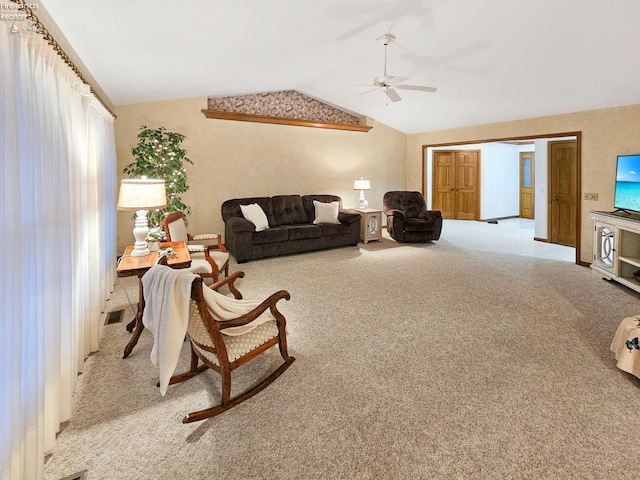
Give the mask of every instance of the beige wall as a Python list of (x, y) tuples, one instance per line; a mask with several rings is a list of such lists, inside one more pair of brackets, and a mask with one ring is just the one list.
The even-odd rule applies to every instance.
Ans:
[(544, 135), (566, 132), (582, 132), (582, 192), (598, 193), (599, 201), (581, 201), (581, 261), (590, 263), (592, 256), (592, 222), (589, 216), (589, 210), (612, 210), (615, 182), (615, 167), (617, 154), (640, 153), (640, 105), (630, 106), (539, 118), (449, 130), (408, 135), (407, 140), (407, 174), (406, 183), (407, 189), (421, 190), (423, 170), (423, 146), (427, 145)]
[[(221, 202), (231, 198), (283, 194), (328, 193), (341, 195), (345, 207), (357, 207), (359, 193), (353, 190), (353, 179), (362, 176), (371, 180), (372, 189), (366, 195), (371, 207), (382, 208), (382, 195), (388, 190), (405, 188), (406, 135), (377, 122), (370, 123), (374, 126), (368, 133), (209, 119), (200, 112), (207, 104), (206, 97), (120, 106), (116, 108), (117, 119), (115, 125), (119, 176), (125, 165), (134, 161), (131, 152), (142, 124), (154, 129), (161, 126), (187, 136), (183, 146), (194, 165), (187, 165), (190, 189), (182, 198), (192, 209), (189, 226), (190, 233), (224, 232), (220, 211)], [(118, 251), (132, 243), (132, 215), (128, 212), (118, 212)]]
[[(133, 160), (131, 152), (141, 125), (152, 127), (162, 126), (187, 136), (184, 146), (195, 165), (187, 167), (191, 189), (183, 198), (192, 208), (189, 230), (194, 233), (224, 232), (219, 207), (228, 198), (296, 193), (333, 193), (341, 196), (346, 207), (356, 207), (359, 193), (352, 190), (352, 180), (361, 176), (371, 179), (372, 189), (366, 194), (371, 207), (380, 208), (384, 192), (393, 189), (422, 190), (423, 145), (463, 142), (545, 135), (568, 132), (582, 132), (582, 192), (599, 193), (599, 201), (581, 201), (581, 262), (591, 262), (592, 247), (590, 210), (613, 210), (616, 155), (640, 152), (640, 105), (631, 106), (417, 134), (406, 135), (377, 122), (372, 123), (374, 129), (366, 133), (208, 119), (200, 111), (206, 107), (206, 97), (120, 106), (116, 108), (117, 119), (115, 124), (119, 172)], [(131, 243), (132, 216), (125, 212), (118, 212), (118, 250)]]

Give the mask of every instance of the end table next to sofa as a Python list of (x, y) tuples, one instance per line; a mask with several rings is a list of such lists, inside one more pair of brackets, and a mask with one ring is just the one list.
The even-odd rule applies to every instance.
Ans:
[(360, 229), (360, 238), (365, 244), (374, 240), (381, 240), (382, 212), (381, 210), (370, 208), (356, 208), (354, 210), (360, 213), (362, 217)]

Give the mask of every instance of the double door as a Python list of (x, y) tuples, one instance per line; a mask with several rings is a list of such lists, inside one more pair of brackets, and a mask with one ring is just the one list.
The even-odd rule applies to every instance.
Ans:
[(467, 150), (461, 151), (454, 150), (450, 151), (433, 151), (433, 210), (441, 210), (443, 218), (466, 220), (477, 220), (479, 215), (479, 150)]

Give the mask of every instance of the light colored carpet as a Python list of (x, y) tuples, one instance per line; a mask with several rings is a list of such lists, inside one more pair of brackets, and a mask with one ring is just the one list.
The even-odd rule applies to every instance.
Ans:
[[(121, 324), (102, 327), (101, 351), (89, 357), (76, 394), (74, 416), (61, 434), (46, 467), (46, 479), (53, 480), (86, 469), (88, 479), (448, 479), (452, 478), (611, 479), (635, 477), (640, 456), (640, 381), (617, 369), (609, 345), (622, 318), (640, 313), (639, 295), (593, 276), (589, 269), (572, 264), (573, 250), (532, 241), (533, 234), (517, 225), (446, 221), (441, 240), (428, 245), (401, 245), (388, 238), (365, 245), (250, 262), (233, 268), (247, 272), (240, 286), (247, 297), (264, 297), (282, 288), (291, 292), (291, 300), (280, 304), (287, 319), (290, 353), (298, 359), (275, 383), (245, 403), (213, 419), (189, 425), (180, 423), (184, 413), (209, 406), (219, 397), (219, 377), (212, 371), (169, 389), (165, 398), (156, 389), (157, 374), (149, 360), (152, 336), (145, 331), (129, 359), (120, 358), (129, 336)], [(276, 350), (234, 372), (234, 387), (240, 389), (280, 361)], [(136, 302), (136, 279), (119, 279), (109, 309), (127, 308), (126, 321), (133, 315), (124, 291)], [(185, 369), (188, 356), (184, 348), (181, 367)]]

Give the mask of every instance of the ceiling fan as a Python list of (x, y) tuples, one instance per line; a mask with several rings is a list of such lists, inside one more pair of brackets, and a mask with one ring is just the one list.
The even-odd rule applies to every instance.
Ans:
[(436, 87), (402, 84), (400, 83), (410, 79), (407, 77), (387, 75), (387, 48), (389, 44), (394, 41), (396, 37), (388, 32), (376, 39), (383, 44), (385, 49), (384, 64), (384, 68), (383, 75), (375, 77), (372, 84), (362, 85), (353, 85), (356, 86), (373, 86), (374, 88), (363, 92), (354, 96), (360, 96), (380, 90), (384, 92), (388, 98), (393, 102), (397, 102), (402, 100), (396, 89), (412, 90), (432, 93), (437, 91)]

